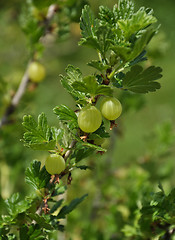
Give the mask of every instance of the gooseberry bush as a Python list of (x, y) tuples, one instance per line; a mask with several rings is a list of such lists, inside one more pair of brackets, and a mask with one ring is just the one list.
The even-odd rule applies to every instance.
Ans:
[[(68, 185), (73, 184), (72, 172), (91, 169), (89, 165), (84, 165), (81, 161), (97, 152), (103, 154), (107, 151), (103, 141), (109, 138), (112, 129), (119, 128), (118, 119), (122, 114), (123, 102), (118, 100), (120, 90), (125, 94), (130, 91), (133, 95), (137, 93), (143, 94), (156, 91), (160, 88), (160, 83), (156, 81), (161, 78), (162, 68), (155, 66), (145, 68), (143, 63), (147, 60), (146, 53), (146, 47), (159, 29), (156, 18), (153, 14), (153, 10), (142, 7), (136, 12), (133, 1), (121, 0), (111, 9), (104, 6), (100, 6), (97, 18), (88, 4), (84, 6), (80, 20), (81, 38), (78, 45), (90, 47), (95, 50), (98, 58), (87, 63), (89, 67), (95, 69), (91, 75), (85, 76), (79, 68), (72, 65), (67, 66), (65, 75), (60, 75), (62, 87), (73, 97), (75, 104), (75, 110), (63, 104), (56, 106), (53, 111), (58, 120), (57, 126), (49, 126), (45, 113), (41, 113), (37, 119), (30, 115), (24, 115), (22, 124), (25, 130), (22, 141), (25, 146), (34, 150), (47, 151), (47, 156), (44, 166), (40, 166), (42, 162), (34, 160), (26, 170), (26, 183), (31, 185), (36, 192), (22, 200), (17, 192), (4, 202), (8, 214), (1, 216), (0, 225), (1, 239), (51, 239), (54, 231), (64, 231), (65, 225), (61, 222), (70, 213), (86, 198), (87, 194), (73, 199), (69, 204), (65, 204), (65, 194)], [(155, 194), (148, 202), (144, 203), (137, 217), (137, 226), (133, 227), (127, 225), (122, 229), (123, 237), (113, 239), (150, 239), (151, 234), (159, 239), (171, 239), (164, 237), (174, 233), (174, 220), (172, 213), (164, 207), (171, 202), (174, 210), (173, 191), (167, 196), (159, 183), (160, 192)], [(40, 63), (32, 62), (28, 69), (30, 80), (36, 83), (40, 82), (45, 76), (45, 71)], [(38, 18), (42, 17), (35, 11), (33, 12)]]

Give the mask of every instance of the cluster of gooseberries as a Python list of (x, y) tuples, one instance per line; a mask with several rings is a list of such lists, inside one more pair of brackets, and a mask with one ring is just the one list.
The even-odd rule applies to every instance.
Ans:
[(100, 126), (102, 122), (102, 116), (108, 120), (112, 121), (113, 120), (117, 119), (121, 114), (122, 110), (122, 106), (119, 100), (113, 97), (105, 97), (102, 101), (100, 107), (100, 111), (94, 106), (87, 106), (83, 108), (82, 109), (79, 114), (78, 117), (78, 123), (79, 127), (83, 132), (90, 133), (95, 132)]
[[(105, 97), (102, 101), (100, 106), (100, 110), (98, 110), (95, 106), (89, 105), (88, 105), (80, 110), (78, 117), (78, 123), (79, 127), (82, 131), (86, 133), (90, 133), (94, 132), (101, 126), (102, 120), (102, 116), (108, 120), (112, 121), (116, 119), (121, 115), (122, 109), (121, 102), (120, 104), (119, 100), (113, 97)], [(61, 155), (57, 154), (50, 154), (47, 158), (45, 164), (46, 170), (52, 175), (56, 174), (60, 174), (65, 168), (65, 161), (63, 157)], [(40, 82), (44, 79), (45, 75), (45, 70), (44, 66), (40, 63), (36, 61), (32, 61), (34, 62), (31, 62), (28, 68), (28, 75), (31, 81), (35, 83), (39, 83)]]
[[(111, 121), (116, 119), (121, 115), (122, 109), (121, 102), (120, 104), (119, 100), (113, 97), (105, 97), (102, 101), (100, 106), (100, 110), (98, 110), (95, 106), (89, 105), (83, 108), (80, 112), (78, 116), (78, 123), (79, 127), (83, 132), (90, 133), (95, 132), (100, 126), (102, 122), (102, 116)], [(48, 173), (52, 175), (59, 174), (65, 169), (65, 161), (63, 157), (61, 155), (57, 154), (50, 154), (47, 158), (45, 163), (45, 167)], [(104, 139), (97, 139), (96, 145), (97, 144), (103, 144)], [(98, 142), (98, 140), (103, 142)]]

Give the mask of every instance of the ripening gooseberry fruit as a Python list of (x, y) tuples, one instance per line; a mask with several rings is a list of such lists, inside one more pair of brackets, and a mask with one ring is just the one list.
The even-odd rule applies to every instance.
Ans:
[(100, 108), (102, 114), (106, 119), (110, 120), (114, 120), (118, 118), (121, 114), (122, 110), (122, 106), (119, 100), (113, 97), (107, 97), (103, 99), (101, 103)]
[(41, 63), (34, 61), (35, 62), (31, 62), (28, 68), (28, 74), (31, 81), (37, 83), (41, 82), (44, 79), (45, 75), (45, 69), (43, 65)]
[(50, 173), (52, 175), (56, 174), (60, 174), (65, 168), (65, 162), (64, 158), (60, 155), (54, 154), (52, 154), (48, 156), (45, 162), (45, 167), (48, 173)]
[(78, 116), (78, 124), (81, 130), (87, 133), (95, 132), (100, 126), (102, 122), (102, 116), (99, 110), (94, 106), (85, 106), (80, 112)]

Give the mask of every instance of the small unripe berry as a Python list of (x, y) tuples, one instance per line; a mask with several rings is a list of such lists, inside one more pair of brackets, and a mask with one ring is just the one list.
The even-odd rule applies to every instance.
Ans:
[(114, 120), (118, 118), (121, 114), (122, 110), (122, 106), (118, 99), (117, 99), (113, 97), (107, 97), (103, 99), (101, 103), (100, 108), (102, 114), (106, 119), (110, 120)]
[(100, 126), (102, 122), (102, 116), (99, 110), (94, 106), (85, 106), (80, 112), (78, 116), (78, 124), (81, 130), (87, 133), (95, 132)]
[(50, 173), (52, 175), (56, 174), (60, 174), (65, 168), (65, 162), (64, 158), (60, 155), (54, 154), (52, 154), (48, 156), (45, 162), (45, 167), (48, 173)]
[(41, 82), (44, 79), (45, 75), (45, 69), (43, 65), (38, 62), (34, 61), (35, 62), (31, 62), (29, 65), (28, 70), (28, 74), (31, 81), (37, 83)]

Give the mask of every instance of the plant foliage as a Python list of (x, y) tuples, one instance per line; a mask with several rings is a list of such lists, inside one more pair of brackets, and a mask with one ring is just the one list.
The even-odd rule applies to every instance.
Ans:
[[(66, 165), (64, 171), (51, 176), (46, 170), (43, 162), (34, 160), (26, 171), (26, 183), (33, 187), (35, 191), (32, 195), (22, 200), (17, 192), (4, 202), (7, 213), (0, 218), (0, 232), (3, 239), (16, 239), (16, 235), (11, 232), (12, 226), (18, 226), (20, 239), (50, 239), (51, 233), (56, 230), (65, 231), (61, 220), (71, 213), (87, 196), (77, 197), (69, 203), (65, 200), (65, 195), (67, 184), (71, 184), (73, 171), (93, 169), (92, 167), (80, 162), (96, 153), (103, 154), (107, 149), (102, 142), (110, 137), (110, 130), (116, 126), (115, 121), (102, 120), (101, 126), (94, 133), (85, 133), (79, 128), (78, 121), (79, 112), (86, 106), (98, 106), (99, 99), (105, 97), (114, 97), (115, 93), (120, 91), (128, 96), (126, 91), (133, 93), (146, 93), (155, 91), (160, 88), (160, 83), (156, 81), (161, 78), (162, 68), (153, 66), (145, 67), (138, 64), (147, 60), (146, 51), (147, 46), (158, 30), (157, 19), (153, 14), (153, 10), (142, 7), (136, 12), (132, 0), (119, 0), (112, 10), (102, 5), (96, 18), (89, 5), (84, 5), (86, 1), (57, 1), (60, 16), (67, 13), (66, 20), (57, 22), (56, 28), (61, 36), (66, 34), (66, 24), (72, 19), (76, 20), (82, 8), (80, 21), (81, 37), (79, 45), (91, 47), (97, 52), (98, 60), (93, 59), (87, 64), (96, 71), (85, 77), (80, 69), (70, 65), (66, 68), (66, 76), (61, 75), (61, 82), (66, 91), (73, 97), (75, 105), (74, 109), (62, 104), (52, 109), (58, 120), (57, 127), (49, 127), (45, 113), (40, 114), (37, 121), (30, 115), (24, 115), (22, 124), (26, 130), (22, 140), (25, 146), (32, 149), (45, 151), (49, 154), (58, 154), (64, 158)], [(163, 229), (162, 236), (166, 234), (169, 226), (174, 224), (174, 190), (166, 196), (162, 187), (160, 192), (154, 194), (143, 202), (141, 209), (136, 209), (137, 193), (130, 193), (130, 185), (128, 189), (131, 210), (137, 210), (135, 225), (124, 224), (123, 233), (129, 239), (149, 239), (153, 227), (157, 230)], [(49, 8), (53, 1), (33, 1), (28, 2), (21, 19), (22, 28), (27, 36), (33, 51), (41, 54), (42, 45), (39, 39), (48, 31), (52, 18), (44, 26), (45, 17), (39, 9)], [(102, 176), (99, 182), (111, 181), (110, 177)], [(141, 183), (147, 180), (147, 175), (138, 176)], [(33, 17), (33, 9), (40, 11), (37, 16), (39, 19)], [(140, 185), (135, 188), (140, 188)]]

